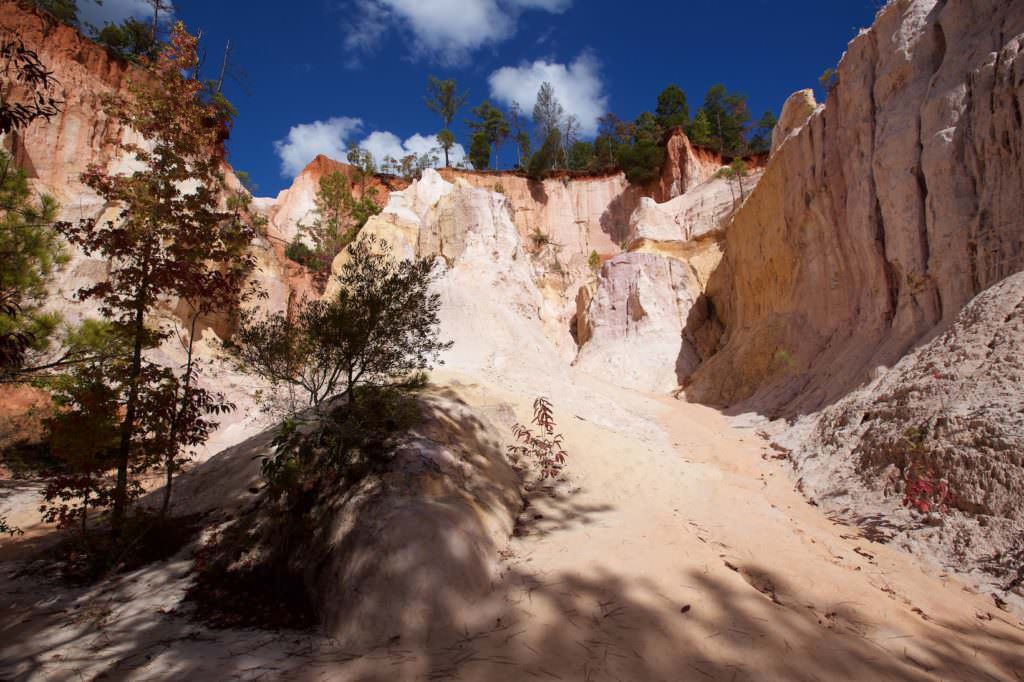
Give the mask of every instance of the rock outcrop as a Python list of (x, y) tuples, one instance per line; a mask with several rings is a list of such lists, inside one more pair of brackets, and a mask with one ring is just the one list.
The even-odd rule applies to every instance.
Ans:
[(577, 338), (582, 343), (574, 365), (613, 384), (646, 391), (668, 392), (677, 387), (681, 378), (694, 370), (700, 358), (681, 338), (691, 308), (701, 293), (701, 287), (691, 268), (684, 260), (648, 253), (634, 252), (618, 255), (603, 265), (594, 291), (582, 289), (577, 325)]
[[(944, 563), (979, 570), (989, 558), (1024, 549), (1024, 514), (1019, 503), (1024, 493), (1024, 316), (1024, 273), (1017, 273), (980, 294), (965, 307), (949, 330), (904, 357), (890, 370), (812, 418), (787, 435), (803, 491), (825, 509), (859, 525), (870, 525), (870, 518), (888, 518), (887, 527), (876, 530), (917, 550), (927, 548)], [(920, 477), (947, 484), (949, 493), (943, 503), (950, 509), (939, 518), (940, 526), (921, 525), (920, 514), (901, 508), (906, 478)]]
[[(316, 218), (315, 202), (321, 179), (333, 172), (341, 172), (351, 181), (355, 174), (352, 166), (318, 155), (306, 166), (289, 187), (281, 191), (275, 199), (259, 198), (254, 201), (255, 206), (269, 219), (269, 230), (272, 236), (287, 242), (295, 239), (302, 225), (310, 225)], [(353, 194), (358, 199), (363, 191), (372, 192), (376, 203), (381, 206), (386, 205), (391, 190), (405, 188), (409, 183), (401, 179), (382, 176), (373, 176), (366, 179), (366, 183), (352, 182)]]
[(665, 143), (666, 156), (660, 178), (645, 189), (645, 194), (660, 202), (668, 201), (687, 192), (692, 188), (712, 178), (722, 165), (721, 155), (711, 150), (693, 146), (681, 128), (676, 128), (669, 133)]
[(460, 625), (472, 615), (473, 603), (488, 594), (499, 572), (498, 549), (505, 545), (522, 504), (519, 477), (502, 454), (502, 436), (492, 419), (471, 409), (456, 393), (446, 389), (430, 389), (418, 395), (423, 422), (392, 438), (390, 448), (375, 455), (385, 461), (383, 467), (346, 486), (344, 479), (324, 486), (302, 524), (290, 526), (267, 495), (260, 472), (261, 457), (272, 455), (273, 430), (226, 450), (178, 479), (178, 512), (206, 514), (218, 523), (221, 538), (247, 537), (248, 541), (216, 543), (205, 551), (210, 562), (234, 567), (285, 563), (300, 577), (325, 633), (355, 647), (382, 645), (400, 636), (403, 644), (425, 641), (436, 635), (462, 631)]
[[(396, 257), (436, 257), (437, 291), (442, 295), (441, 326), (444, 336), (456, 342), (444, 359), (449, 366), (469, 372), (501, 372), (509, 370), (563, 371), (575, 350), (568, 328), (569, 311), (564, 310), (561, 290), (543, 290), (544, 270), (529, 253), (512, 216), (512, 207), (506, 195), (492, 190), (474, 187), (462, 181), (449, 182), (430, 169), (407, 190), (392, 193), (383, 213), (370, 219), (360, 234), (371, 235), (387, 243)], [(333, 266), (336, 273), (347, 259), (346, 252), (336, 257)], [(332, 295), (334, 284), (330, 284), (325, 295)]]
[[(124, 129), (104, 112), (104, 101), (111, 96), (128, 96), (130, 82), (146, 78), (145, 72), (129, 61), (116, 57), (75, 30), (18, 1), (0, 2), (0, 27), (17, 35), (29, 49), (34, 50), (58, 83), (56, 96), (63, 101), (58, 114), (49, 121), (37, 121), (20, 132), (6, 136), (1, 142), (19, 166), (25, 169), (34, 190), (55, 197), (60, 205), (58, 219), (74, 222), (84, 219), (117, 220), (118, 211), (82, 183), (79, 176), (92, 164), (114, 173), (130, 172), (135, 161), (120, 157), (114, 141), (127, 138), (141, 145), (147, 144), (136, 132)], [(222, 391), (239, 407), (236, 412), (221, 419), (222, 425), (199, 455), (204, 457), (251, 434), (259, 425), (253, 399), (254, 382), (218, 363), (218, 337), (223, 338), (232, 330), (226, 315), (200, 321), (199, 359), (209, 366), (200, 381), (209, 390)], [(68, 248), (69, 260), (49, 281), (47, 308), (60, 314), (69, 325), (99, 314), (99, 304), (96, 300), (77, 301), (76, 293), (107, 278), (108, 262)], [(267, 297), (253, 303), (270, 310), (282, 310), (309, 289), (309, 280), (283, 257), (283, 249), (261, 235), (250, 247), (257, 264), (253, 276)], [(153, 357), (171, 366), (181, 365), (183, 351), (175, 339), (152, 351)], [(155, 316), (168, 325), (180, 323), (183, 304), (177, 300), (163, 300)], [(229, 195), (244, 191), (226, 160), (222, 165), (226, 185), (221, 204), (225, 206)]]
[(776, 125), (772, 132), (771, 145), (771, 153), (774, 154), (781, 145), (804, 126), (811, 115), (819, 108), (812, 89), (804, 89), (790, 95), (785, 102)]
[(708, 284), (713, 323), (724, 328), (718, 350), (699, 370), (689, 396), (717, 404), (745, 403), (770, 413), (809, 410), (838, 398), (866, 379), (873, 367), (892, 364), (936, 327), (947, 325), (976, 293), (1024, 267), (1024, 230), (1020, 219), (1024, 192), (1024, 4), (1002, 0), (894, 0), (881, 9), (874, 24), (850, 42), (825, 106), (777, 148), (761, 181), (728, 226), (726, 255)]
[(743, 180), (714, 177), (661, 204), (643, 197), (629, 222), (628, 252), (614, 257), (601, 267), (596, 282), (581, 288), (577, 295), (576, 318), (576, 339), (580, 349), (574, 363), (577, 367), (622, 386), (646, 391), (667, 392), (686, 382), (700, 363), (702, 344), (684, 333), (695, 308), (704, 309), (703, 290), (722, 257), (721, 241), (724, 223), (758, 181), (761, 172), (756, 170)]
[(76, 29), (53, 20), (46, 15), (13, 1), (0, 3), (0, 27), (18, 36), (31, 49), (36, 51), (41, 61), (53, 74), (58, 83), (57, 96), (64, 101), (59, 115), (47, 123), (38, 122), (4, 140), (4, 148), (13, 155), (17, 164), (65, 206), (83, 203), (86, 213), (95, 210), (97, 200), (80, 182), (79, 177), (89, 164), (106, 164), (113, 158), (109, 140), (116, 137), (116, 124), (103, 113), (103, 99), (112, 93), (125, 91), (131, 79), (140, 77), (141, 71), (129, 62), (113, 57), (103, 48), (84, 37)]

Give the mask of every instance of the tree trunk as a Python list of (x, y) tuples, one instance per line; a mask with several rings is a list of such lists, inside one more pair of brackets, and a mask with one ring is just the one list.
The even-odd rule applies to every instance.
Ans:
[(134, 326), (134, 343), (131, 370), (129, 376), (130, 386), (124, 421), (122, 422), (120, 443), (117, 462), (117, 473), (111, 523), (112, 531), (115, 537), (119, 537), (123, 527), (127, 504), (127, 483), (132, 437), (134, 432), (139, 390), (139, 381), (141, 373), (144, 327), (145, 298), (141, 295), (137, 298)]
[(229, 59), (231, 45), (230, 38), (226, 44), (223, 60), (219, 75), (216, 93), (221, 93), (222, 91)]
[(449, 150), (448, 147), (444, 147), (445, 161), (445, 166), (446, 168), (450, 168), (449, 154)]
[(165, 490), (161, 510), (161, 517), (166, 518), (169, 508), (172, 495), (172, 489), (174, 469), (174, 458), (177, 453), (176, 443), (182, 414), (189, 398), (191, 385), (194, 354), (194, 344), (195, 330), (199, 315), (194, 313), (190, 322), (185, 378), (182, 394), (175, 409), (175, 413), (170, 428), (168, 440), (170, 447), (174, 449), (168, 452), (165, 466), (166, 474)]

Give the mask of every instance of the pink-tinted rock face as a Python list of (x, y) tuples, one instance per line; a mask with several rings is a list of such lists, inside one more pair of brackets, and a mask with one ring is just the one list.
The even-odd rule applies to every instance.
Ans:
[(645, 188), (646, 194), (659, 202), (667, 201), (679, 196), (696, 186), (710, 179), (722, 167), (722, 160), (720, 155), (710, 150), (693, 146), (681, 129), (674, 129), (666, 142), (666, 158), (660, 179)]
[(813, 90), (809, 89), (804, 89), (790, 95), (785, 102), (777, 123), (772, 132), (771, 147), (772, 155), (790, 137), (801, 129), (818, 107)]
[[(265, 213), (269, 219), (272, 236), (288, 241), (294, 240), (300, 225), (309, 225), (316, 219), (315, 201), (321, 179), (334, 172), (341, 172), (351, 180), (354, 175), (354, 168), (348, 164), (335, 161), (323, 155), (317, 155), (295, 179), (290, 187), (281, 191), (275, 199), (258, 199), (257, 204)], [(358, 198), (364, 190), (373, 193), (375, 202), (381, 206), (386, 205), (390, 192), (408, 187), (408, 182), (400, 179), (375, 176), (367, 179), (365, 183), (353, 182), (353, 194)]]
[(708, 285), (716, 320), (725, 327), (720, 351), (705, 363), (690, 394), (697, 399), (730, 404), (753, 397), (766, 409), (812, 409), (843, 394), (879, 365), (889, 365), (938, 325), (948, 324), (972, 295), (1024, 266), (1024, 129), (1020, 112), (1024, 109), (1024, 3), (1001, 0), (896, 0), (880, 11), (873, 27), (851, 41), (826, 106), (777, 149), (761, 181), (728, 228), (726, 257)]
[(64, 101), (61, 114), (47, 123), (38, 121), (21, 132), (8, 136), (4, 143), (6, 150), (13, 151), (16, 162), (62, 202), (80, 198), (85, 191), (78, 178), (89, 164), (110, 162), (111, 152), (108, 141), (116, 131), (102, 110), (104, 97), (114, 92), (125, 90), (131, 78), (139, 77), (140, 72), (128, 62), (111, 57), (105, 49), (89, 41), (71, 27), (50, 21), (42, 15), (22, 7), (16, 2), (0, 3), (0, 26), (20, 37), (30, 49), (36, 50), (43, 64), (52, 71), (59, 84), (57, 94)]

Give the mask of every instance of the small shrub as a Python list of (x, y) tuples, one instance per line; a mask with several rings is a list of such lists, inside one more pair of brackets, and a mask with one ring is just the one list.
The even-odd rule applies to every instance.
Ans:
[(505, 188), (501, 182), (496, 182), (493, 187), (493, 191), (500, 194), (505, 195)]
[(595, 271), (599, 270), (601, 266), (601, 259), (597, 251), (593, 249), (588, 259), (588, 264), (591, 269)]
[(318, 259), (314, 250), (306, 244), (297, 240), (289, 243), (285, 250), (285, 256), (295, 262), (308, 268), (311, 268), (318, 264)]
[(530, 239), (534, 246), (534, 247), (538, 249), (551, 244), (551, 240), (549, 235), (543, 232), (538, 228), (536, 228), (530, 235)]
[(933, 469), (914, 464), (908, 467), (904, 477), (904, 506), (914, 509), (923, 514), (934, 513), (943, 513), (947, 511), (947, 506), (946, 502), (949, 497), (949, 486)]
[(827, 93), (838, 83), (838, 72), (833, 68), (827, 68), (819, 78), (819, 82), (823, 90)]
[(562, 472), (568, 454), (564, 448), (562, 434), (555, 432), (556, 427), (551, 404), (545, 397), (538, 397), (533, 404), (534, 412), (532, 423), (540, 428), (540, 433), (535, 433), (527, 426), (517, 423), (513, 427), (513, 435), (520, 444), (508, 446), (507, 451), (512, 460), (531, 459), (539, 463), (542, 478), (557, 478)]

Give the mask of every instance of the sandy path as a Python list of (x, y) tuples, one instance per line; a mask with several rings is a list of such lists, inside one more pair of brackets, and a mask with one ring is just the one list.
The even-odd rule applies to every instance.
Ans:
[[(587, 419), (588, 413), (609, 415), (601, 400), (563, 398), (558, 417), (573, 454), (570, 466), (573, 494), (534, 497), (521, 536), (513, 539), (505, 586), (506, 610), (494, 633), (467, 640), (454, 657), (440, 654), (427, 670), (468, 679), (711, 679), (715, 680), (772, 679), (1024, 679), (1024, 629), (1015, 618), (997, 609), (990, 598), (971, 593), (956, 579), (923, 568), (907, 553), (860, 538), (855, 529), (832, 523), (798, 494), (782, 463), (774, 460), (752, 429), (737, 428), (715, 410), (685, 402), (628, 397), (620, 391), (612, 395), (623, 404), (622, 419), (607, 428)], [(627, 411), (656, 416), (669, 441), (637, 429)], [(523, 418), (528, 406), (519, 395), (505, 394)], [(595, 398), (602, 387), (590, 384)]]
[(520, 420), (528, 418), (531, 398), (539, 389), (551, 396), (571, 454), (568, 480), (553, 491), (537, 491), (506, 551), (506, 570), (492, 597), (466, 616), (463, 638), (420, 646), (398, 640), (371, 652), (351, 652), (324, 638), (257, 632), (213, 632), (171, 613), (186, 582), (187, 560), (171, 562), (87, 599), (85, 609), (102, 606), (102, 633), (86, 620), (69, 626), (69, 614), (81, 608), (81, 596), (52, 601), (44, 614), (32, 599), (32, 584), (12, 583), (1, 588), (16, 596), (24, 589), (24, 607), (0, 632), (33, 665), (25, 679), (72, 679), (107, 670), (109, 679), (522, 680), (775, 680), (897, 679), (1024, 680), (1024, 627), (985, 597), (969, 592), (957, 580), (920, 567), (910, 555), (857, 537), (855, 530), (831, 522), (796, 492), (783, 463), (772, 459), (752, 429), (737, 428), (716, 411), (697, 405), (627, 393), (582, 376), (547, 386), (509, 386), (448, 374), (462, 396), (478, 409), (510, 419), (508, 404)]

